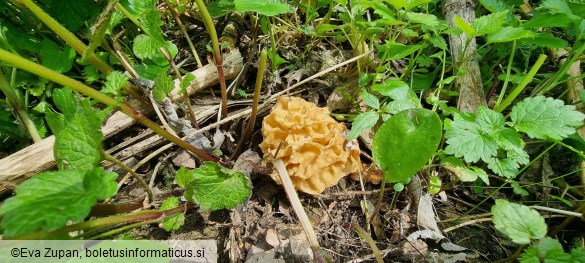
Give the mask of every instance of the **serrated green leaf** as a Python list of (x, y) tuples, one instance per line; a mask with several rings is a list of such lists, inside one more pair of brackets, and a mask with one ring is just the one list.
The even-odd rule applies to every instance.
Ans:
[(546, 236), (547, 230), (547, 226), (542, 216), (536, 211), (526, 206), (512, 203), (502, 199), (497, 199), (495, 205), (491, 207), (492, 217), (492, 221), (494, 224), (496, 229), (507, 235), (515, 244), (529, 244), (532, 239), (540, 239)]
[(476, 19), (472, 22), (472, 26), (477, 36), (480, 36), (494, 32), (500, 29), (505, 21), (505, 17), (508, 15), (508, 10), (494, 13), (488, 15), (482, 16)]
[(152, 58), (161, 51), (158, 50), (166, 44), (155, 38), (144, 34), (142, 34), (137, 36), (134, 40), (133, 45), (133, 50), (135, 55), (141, 59)]
[(446, 42), (441, 36), (437, 35), (433, 35), (429, 40), (433, 46), (434, 46), (441, 49), (447, 49), (447, 45)]
[(226, 14), (236, 10), (235, 8), (234, 1), (232, 0), (217, 0), (210, 2), (207, 6), (207, 8), (211, 16), (216, 17), (222, 16)]
[(158, 102), (160, 102), (166, 97), (170, 94), (174, 87), (174, 83), (172, 77), (164, 73), (160, 75), (154, 80), (154, 84), (152, 92), (154, 99)]
[(504, 177), (508, 178), (512, 178), (518, 173), (518, 169), (519, 167), (518, 163), (513, 160), (509, 158), (498, 158), (492, 157), (486, 161), (488, 168), (495, 172), (497, 174)]
[(48, 68), (58, 72), (63, 73), (70, 71), (72, 67), (75, 56), (75, 50), (69, 46), (65, 46), (62, 50), (58, 45), (52, 41), (48, 39), (44, 39), (42, 43), (41, 49), (39, 53), (41, 58), (42, 65)]
[(54, 147), (54, 155), (59, 169), (92, 169), (97, 166), (102, 159), (102, 144), (103, 135), (101, 131), (101, 124), (105, 116), (105, 113), (91, 107), (91, 102), (87, 99), (80, 101), (76, 99), (71, 90), (67, 88), (53, 90), (53, 99), (61, 113), (58, 113), (51, 109), (46, 112), (46, 119), (53, 133), (56, 137)]
[(253, 11), (251, 12), (256, 12), (261, 15), (270, 16), (275, 16), (281, 14), (288, 13), (290, 12), (290, 8), (287, 4), (276, 1), (276, 2), (265, 0), (234, 0), (233, 2), (237, 11), (244, 12)]
[(545, 0), (539, 5), (539, 9), (545, 9), (558, 13), (566, 14), (571, 15), (573, 14), (567, 3), (567, 1), (563, 0)]
[(384, 96), (392, 97), (395, 100), (407, 99), (405, 98), (407, 97), (402, 95), (405, 94), (409, 88), (408, 84), (403, 81), (399, 80), (392, 79), (388, 79), (382, 84), (376, 84), (372, 86), (372, 90), (378, 92)]
[(585, 117), (583, 113), (575, 110), (575, 106), (569, 105), (564, 105), (563, 101), (551, 98), (547, 98), (543, 96), (535, 96), (537, 97), (528, 98), (516, 104), (512, 109), (510, 116), (515, 128), (519, 131), (527, 133), (531, 138), (544, 139), (560, 140), (575, 132), (575, 128), (581, 126)]
[(195, 175), (194, 174), (193, 170), (188, 170), (184, 167), (183, 166), (177, 171), (176, 175), (175, 180), (179, 186), (184, 187), (186, 188), (188, 184), (192, 181), (193, 181)]
[(106, 94), (111, 94), (109, 95), (117, 96), (119, 95), (121, 90), (124, 86), (128, 84), (128, 80), (129, 80), (128, 76), (123, 73), (119, 71), (112, 71), (106, 78), (106, 82), (104, 87), (101, 91)]
[[(164, 218), (162, 222), (163, 228), (167, 231), (175, 231), (177, 230), (184, 224), (185, 218), (184, 214), (179, 212), (180, 213), (175, 213)], [(168, 198), (163, 201), (159, 210), (161, 210), (161, 211), (175, 208), (179, 206), (179, 199), (173, 196)]]
[(380, 103), (377, 97), (374, 95), (368, 92), (364, 89), (362, 89), (359, 94), (360, 97), (364, 103), (365, 104), (370, 107), (376, 109), (380, 109)]
[(440, 23), (435, 15), (416, 12), (406, 12), (406, 16), (409, 22), (412, 23), (418, 23), (426, 25), (432, 27), (436, 27)]
[(577, 262), (575, 261), (571, 261), (571, 255), (565, 253), (562, 246), (558, 240), (549, 237), (545, 237), (536, 244), (532, 246), (525, 250), (520, 259), (520, 262), (536, 262), (559, 263), (564, 262), (562, 263)]
[(518, 184), (517, 182), (513, 181), (510, 184), (513, 190), (513, 193), (518, 195), (525, 196), (529, 195), (529, 192), (527, 191)]
[(193, 170), (194, 177), (192, 181), (188, 184), (185, 196), (188, 200), (191, 200), (200, 205), (202, 209), (214, 211), (221, 209), (231, 209), (244, 202), (251, 194), (251, 183), (247, 176), (241, 172), (222, 167), (213, 162), (205, 162), (203, 165)]
[(349, 141), (351, 141), (357, 138), (361, 133), (367, 129), (374, 127), (374, 126), (377, 122), (379, 118), (378, 114), (376, 112), (372, 111), (368, 111), (360, 114), (354, 119), (352, 123), (352, 127), (346, 139)]
[(373, 139), (372, 148), (373, 158), (375, 162), (382, 170), (387, 181), (392, 182), (400, 182), (415, 174), (431, 157), (435, 152), (441, 140), (441, 121), (438, 115), (434, 112), (426, 109), (418, 108), (400, 112), (394, 115), (383, 124), (377, 131)]
[(476, 118), (476, 122), (479, 126), (482, 131), (488, 133), (493, 132), (500, 129), (504, 127), (505, 121), (504, 116), (500, 113), (483, 106), (479, 106)]
[(578, 263), (585, 263), (585, 249), (581, 248), (573, 248), (571, 252), (571, 262)]
[(529, 156), (524, 150), (525, 143), (521, 139), (520, 134), (512, 129), (506, 128), (496, 131), (494, 134), (500, 148), (504, 149), (507, 157), (516, 163), (521, 165), (528, 164), (529, 160)]
[(485, 7), (488, 10), (493, 13), (497, 12), (506, 11), (513, 7), (512, 6), (512, 5), (500, 0), (480, 0), (481, 5)]
[(159, 12), (153, 8), (143, 13), (139, 18), (139, 20), (142, 24), (142, 28), (145, 34), (155, 39), (159, 42), (165, 42), (163, 36), (163, 32), (161, 28), (163, 22), (161, 21)]
[(456, 27), (458, 28), (466, 34), (468, 38), (474, 37), (476, 34), (476, 33), (473, 27), (469, 24), (462, 18), (460, 16), (456, 16), (453, 21)]
[(487, 161), (497, 154), (498, 145), (496, 141), (492, 136), (481, 129), (480, 125), (475, 122), (475, 118), (465, 117), (460, 113), (456, 113), (454, 116), (454, 120), (450, 122), (450, 125), (445, 125), (445, 134), (446, 142), (448, 145), (445, 149), (445, 153), (453, 155), (457, 157), (464, 157), (466, 162), (476, 162), (479, 160)]
[(559, 38), (557, 38), (547, 34), (539, 33), (533, 38), (527, 38), (520, 40), (522, 43), (526, 43), (536, 45), (541, 47), (558, 48), (566, 48), (568, 45), (567, 41)]
[(63, 226), (70, 221), (82, 221), (89, 213), (92, 206), (96, 204), (97, 200), (112, 197), (118, 187), (115, 181), (117, 174), (104, 171), (101, 167), (94, 170), (65, 170), (41, 173), (24, 182), (16, 188), (16, 195), (6, 200), (0, 209), (0, 213), (3, 217), (2, 222), (5, 237), (11, 237), (37, 231), (51, 231)]
[(195, 80), (195, 76), (191, 73), (187, 73), (183, 78), (180, 83), (180, 89), (179, 93), (182, 94), (186, 93), (187, 88), (191, 85), (191, 82)]
[(520, 39), (528, 38), (532, 38), (536, 36), (536, 33), (532, 31), (513, 27), (510, 26), (502, 28), (502, 29), (488, 35), (487, 39), (489, 43), (495, 43), (508, 42)]
[(399, 112), (410, 109), (417, 108), (419, 105), (418, 101), (414, 102), (411, 100), (401, 100), (397, 101), (392, 101), (384, 105), (381, 110), (388, 113), (393, 114), (399, 113)]

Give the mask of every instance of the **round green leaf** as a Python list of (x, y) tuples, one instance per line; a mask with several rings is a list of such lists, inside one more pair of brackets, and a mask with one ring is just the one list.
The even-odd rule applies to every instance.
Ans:
[(403, 111), (396, 114), (389, 119), (379, 128), (374, 137), (372, 149), (374, 161), (384, 172), (386, 180), (390, 182), (400, 182), (414, 175), (429, 159), (436, 150), (440, 142), (442, 134), (442, 124), (438, 115), (434, 112), (426, 109), (418, 108)]

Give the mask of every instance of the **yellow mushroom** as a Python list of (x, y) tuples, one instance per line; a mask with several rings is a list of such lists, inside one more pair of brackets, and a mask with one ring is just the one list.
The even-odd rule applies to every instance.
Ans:
[[(320, 108), (313, 103), (308, 102), (301, 98), (280, 96), (270, 114), (263, 119), (262, 130), (264, 139), (260, 146), (266, 158), (276, 158), (282, 160), (296, 189), (309, 194), (320, 194), (326, 188), (337, 184), (342, 177), (360, 170), (359, 149), (356, 142), (351, 142), (354, 146), (350, 148), (350, 143), (342, 136), (346, 130), (345, 125), (334, 120), (327, 108)], [(278, 174), (274, 172), (270, 175), (277, 183), (281, 184)], [(278, 156), (274, 156), (280, 144)]]

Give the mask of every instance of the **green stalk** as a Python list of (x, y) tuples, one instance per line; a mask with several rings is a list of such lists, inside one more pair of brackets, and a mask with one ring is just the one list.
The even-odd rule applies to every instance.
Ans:
[(203, 159), (209, 161), (217, 161), (217, 158), (214, 157), (173, 135), (153, 122), (141, 113), (137, 111), (126, 103), (119, 103), (113, 98), (82, 83), (71, 78), (28, 60), (24, 58), (6, 51), (0, 48), (0, 60), (19, 68), (67, 87), (73, 90), (86, 95), (108, 106), (116, 108), (137, 121), (141, 123), (163, 137), (183, 148), (193, 153)]
[(149, 187), (148, 185), (140, 175), (138, 175), (135, 171), (131, 169), (119, 160), (105, 151), (102, 150), (102, 156), (103, 154), (105, 160), (109, 161), (117, 165), (130, 174), (134, 179), (138, 181), (140, 185), (144, 188), (146, 193), (147, 193), (148, 202), (150, 202), (154, 201), (152, 192)]
[(521, 83), (513, 89), (503, 102), (494, 109), (495, 111), (500, 112), (507, 108), (516, 98), (532, 80), (544, 62), (547, 56), (542, 53), (537, 60), (534, 65), (528, 73), (523, 79)]
[(36, 240), (56, 238), (63, 236), (76, 231), (93, 229), (116, 225), (142, 221), (146, 221), (160, 219), (178, 212), (183, 212), (195, 206), (191, 203), (186, 203), (188, 204), (162, 211), (154, 211), (150, 210), (146, 211), (141, 211), (126, 215), (119, 215), (82, 222), (66, 226), (50, 232), (41, 231), (10, 238), (14, 240)]
[(224, 75), (223, 68), (222, 56), (219, 44), (217, 33), (212, 19), (205, 5), (202, 0), (195, 0), (196, 3), (203, 18), (206, 29), (210, 36), (212, 43), (213, 51), (215, 59), (221, 91), (222, 104), (221, 119), (226, 118), (228, 113), (227, 104), (227, 90), (226, 83)]
[(203, 66), (198, 54), (185, 27), (180, 19), (179, 15), (175, 9), (171, 6), (168, 0), (165, 0), (166, 5), (167, 3), (168, 8), (173, 16), (185, 38), (191, 50), (196, 61), (197, 65), (198, 68), (202, 68)]
[(502, 89), (496, 103), (495, 104), (495, 108), (498, 108), (505, 94), (509, 80), (511, 72), (511, 69), (513, 61), (514, 55), (515, 55), (516, 41), (513, 41), (513, 44), (510, 56), (508, 63), (506, 74), (506, 78), (503, 85)]
[(256, 78), (255, 87), (251, 116), (247, 126), (231, 156), (230, 159), (233, 159), (238, 152), (242, 145), (248, 138), (252, 132), (255, 125), (255, 123), (259, 101), (260, 94), (267, 62), (267, 53), (265, 49), (263, 49), (260, 55), (260, 59)]
[(370, 235), (361, 227), (357, 224), (353, 223), (349, 223), (349, 225), (360, 237), (366, 241), (372, 250), (373, 253), (376, 259), (376, 263), (384, 263), (381, 253), (379, 249)]
[[(72, 33), (51, 17), (31, 0), (20, 0), (23, 5), (24, 5), (47, 26), (70, 46), (80, 55), (83, 55), (87, 53), (88, 47)], [(87, 55), (85, 58), (88, 62), (94, 66), (101, 72), (105, 74), (110, 74), (113, 70), (108, 64), (102, 61), (99, 57), (92, 53)], [(133, 97), (145, 105), (150, 105), (136, 89), (130, 86), (124, 86), (123, 89)]]
[(21, 122), (27, 130), (30, 135), (32, 139), (35, 143), (42, 139), (35, 125), (27, 111), (21, 98), (17, 92), (10, 84), (6, 79), (4, 75), (0, 69), (0, 89), (5, 95), (9, 105), (12, 109), (16, 111), (17, 115)]

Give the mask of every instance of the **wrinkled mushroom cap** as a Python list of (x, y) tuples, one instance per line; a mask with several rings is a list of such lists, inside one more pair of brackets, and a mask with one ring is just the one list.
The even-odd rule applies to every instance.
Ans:
[[(274, 158), (282, 160), (296, 189), (311, 194), (320, 194), (326, 188), (337, 184), (342, 177), (357, 171), (360, 166), (358, 143), (353, 142), (354, 147), (349, 147), (348, 142), (342, 135), (346, 130), (345, 125), (337, 122), (331, 117), (328, 108), (320, 108), (313, 103), (308, 102), (301, 98), (280, 96), (270, 114), (263, 120), (262, 129), (264, 140), (260, 145), (265, 158)], [(282, 184), (279, 175), (274, 171), (271, 176), (277, 183)], [(277, 149), (282, 142), (277, 156), (275, 156)]]

